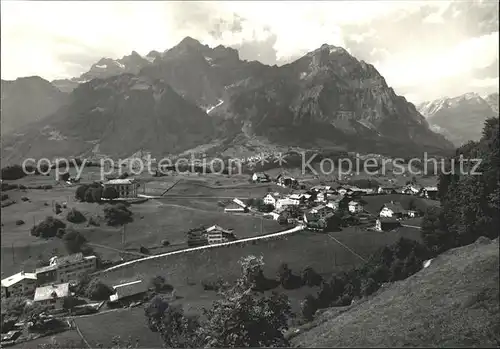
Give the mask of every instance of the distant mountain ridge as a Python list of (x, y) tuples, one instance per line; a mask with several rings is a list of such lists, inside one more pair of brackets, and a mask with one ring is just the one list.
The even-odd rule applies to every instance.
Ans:
[(56, 88), (48, 81), (36, 76), (20, 78), (12, 81), (1, 80), (1, 131), (2, 135), (12, 132), (21, 127), (42, 119), (55, 112), (63, 105), (67, 102), (68, 95), (60, 91)]
[(95, 79), (79, 85), (71, 94), (69, 103), (47, 118), (19, 130), (19, 136), (6, 137), (3, 146), (6, 160), (16, 162), (27, 156), (38, 157), (54, 157), (77, 156), (87, 157), (114, 156), (124, 158), (137, 151), (143, 149), (159, 154), (166, 154), (183, 150), (210, 141), (215, 135), (215, 129), (212, 121), (203, 110), (179, 96), (170, 86), (159, 80), (155, 80), (130, 74), (124, 74), (104, 79)]
[(432, 129), (442, 134), (457, 146), (459, 146), (471, 140), (479, 140), (484, 122), (488, 118), (498, 116), (498, 93), (493, 93), (487, 96), (482, 97), (476, 93), (467, 93), (456, 97), (450, 98), (447, 97), (419, 104), (417, 108), (427, 119)]
[[(252, 151), (277, 145), (285, 147), (295, 146), (312, 149), (339, 148), (352, 151), (405, 155), (424, 151), (439, 152), (452, 150), (454, 146), (442, 136), (431, 131), (425, 118), (403, 97), (397, 96), (373, 65), (359, 61), (342, 48), (326, 44), (291, 63), (280, 67), (241, 60), (236, 50), (222, 46), (211, 48), (188, 36), (174, 47), (162, 53), (153, 51), (145, 58), (135, 52), (118, 60), (104, 58), (95, 63), (88, 72), (71, 81), (78, 87), (71, 93), (69, 105), (51, 116), (44, 124), (37, 123), (23, 129), (23, 133), (33, 135), (32, 142), (13, 136), (6, 138), (8, 158), (13, 159), (21, 156), (61, 156), (65, 152), (71, 155), (100, 152), (109, 156), (126, 156), (142, 150), (161, 156), (171, 152), (180, 152), (216, 142), (217, 153), (238, 155), (240, 151)], [(168, 90), (168, 105), (158, 93), (157, 89)], [(180, 118), (179, 110), (191, 113)], [(124, 102), (133, 96), (136, 103)], [(52, 133), (39, 132), (50, 128)]]

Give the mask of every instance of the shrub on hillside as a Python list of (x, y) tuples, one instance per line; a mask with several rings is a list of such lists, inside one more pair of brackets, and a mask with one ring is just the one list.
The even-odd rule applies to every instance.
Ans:
[(38, 237), (46, 238), (55, 237), (57, 233), (58, 229), (66, 227), (65, 223), (49, 215), (45, 220), (34, 226), (31, 230), (31, 235)]
[(74, 223), (76, 224), (85, 222), (86, 220), (86, 218), (81, 212), (74, 208), (72, 208), (67, 214), (66, 218), (69, 222)]
[(128, 223), (132, 221), (132, 213), (124, 204), (120, 203), (116, 205), (107, 205), (104, 209), (104, 215), (108, 225), (112, 226), (121, 225)]
[(22, 220), (16, 220), (16, 225), (19, 226), (24, 224), (26, 223)]
[(26, 174), (23, 169), (22, 166), (18, 165), (11, 165), (5, 167), (1, 169), (1, 176), (2, 180), (16, 180), (22, 178), (26, 176)]

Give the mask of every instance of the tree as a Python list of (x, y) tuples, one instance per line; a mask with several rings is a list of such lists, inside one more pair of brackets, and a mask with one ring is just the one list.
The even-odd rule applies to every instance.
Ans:
[(309, 293), (301, 303), (301, 311), (304, 318), (308, 321), (312, 321), (317, 310), (318, 309), (317, 304), (317, 300), (311, 295)]
[(45, 220), (34, 226), (31, 230), (31, 235), (38, 237), (46, 238), (55, 237), (57, 233), (58, 229), (62, 228), (63, 230), (66, 226), (66, 224), (59, 220), (51, 216), (45, 218)]
[(302, 277), (303, 284), (308, 286), (310, 287), (317, 286), (321, 285), (321, 284), (323, 280), (321, 276), (311, 267), (306, 267), (303, 272)]
[(105, 187), (102, 193), (102, 197), (109, 200), (113, 200), (118, 198), (119, 196), (119, 194), (117, 190), (113, 187), (108, 186), (106, 187)]
[(330, 306), (330, 305), (334, 300), (334, 295), (333, 290), (330, 283), (326, 282), (321, 283), (321, 288), (318, 294), (317, 298), (317, 302), (318, 308), (325, 308)]
[(289, 287), (289, 283), (292, 277), (292, 273), (291, 269), (289, 269), (287, 264), (286, 263), (282, 263), (279, 267), (278, 272), (278, 278), (281, 284), (285, 289)]
[(438, 254), (455, 246), (455, 240), (453, 236), (447, 229), (442, 212), (437, 207), (428, 207), (422, 220), (421, 231), (422, 241), (427, 248), (435, 254)]
[(363, 296), (367, 296), (370, 295), (376, 291), (379, 287), (379, 286), (376, 281), (372, 278), (367, 278), (363, 280), (362, 279), (361, 288), (361, 293)]
[(82, 250), (86, 243), (87, 243), (87, 239), (80, 233), (77, 231), (71, 229), (64, 234), (62, 238), (66, 249), (68, 253), (68, 254), (72, 254), (76, 253), (83, 252)]
[(72, 209), (68, 211), (66, 218), (69, 222), (74, 223), (76, 224), (85, 222), (86, 220), (86, 218), (81, 212), (74, 208), (72, 208)]
[(181, 306), (170, 306), (166, 300), (159, 296), (155, 296), (145, 307), (145, 315), (148, 326), (152, 332), (159, 332), (166, 348), (191, 348), (198, 347), (200, 342), (200, 338), (198, 333), (199, 329), (199, 323), (197, 318), (185, 316)]
[(200, 329), (201, 336), (205, 347), (275, 347), (288, 346), (288, 342), (284, 337), (283, 332), (288, 328), (287, 321), (291, 315), (290, 306), (286, 295), (274, 293), (269, 297), (253, 295), (250, 289), (241, 278), (236, 286), (222, 293), (222, 299), (214, 302), (211, 309), (203, 311), (208, 321)]
[(79, 186), (78, 186), (75, 192), (75, 198), (80, 201), (84, 202), (86, 198), (86, 194), (87, 190), (89, 187), (88, 185), (81, 185)]
[(16, 180), (22, 178), (26, 176), (26, 174), (23, 169), (22, 166), (16, 164), (16, 165), (7, 166), (1, 169), (1, 176), (2, 180)]
[(246, 284), (250, 285), (254, 289), (260, 289), (265, 279), (263, 272), (264, 262), (262, 256), (258, 257), (252, 255), (248, 255), (250, 256), (242, 257), (239, 261), (242, 272), (242, 278)]
[(121, 225), (128, 223), (132, 221), (132, 212), (122, 203), (114, 205), (107, 205), (104, 209), (104, 215), (108, 225), (112, 226)]
[(87, 286), (86, 285), (85, 293), (87, 297), (93, 300), (99, 301), (103, 301), (108, 300), (111, 295), (115, 293), (112, 288), (105, 284), (101, 281), (97, 279), (91, 279)]

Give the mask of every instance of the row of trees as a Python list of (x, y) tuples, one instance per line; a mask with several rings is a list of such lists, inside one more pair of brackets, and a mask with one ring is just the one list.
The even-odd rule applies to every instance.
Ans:
[(305, 319), (311, 320), (317, 309), (325, 308), (333, 306), (343, 306), (350, 305), (353, 300), (359, 298), (367, 296), (378, 290), (384, 283), (397, 281), (404, 279), (420, 270), (425, 259), (429, 258), (430, 253), (425, 246), (416, 241), (402, 238), (395, 243), (382, 248), (370, 258), (370, 260), (360, 267), (347, 272), (343, 272), (335, 275), (329, 280), (322, 281), (320, 290), (316, 296), (308, 295), (302, 303), (302, 313)]
[(103, 198), (110, 200), (117, 199), (119, 196), (119, 194), (114, 187), (108, 187), (102, 188), (101, 184), (97, 183), (90, 184), (84, 184), (77, 187), (75, 194), (76, 199), (82, 202), (97, 203), (101, 202)]

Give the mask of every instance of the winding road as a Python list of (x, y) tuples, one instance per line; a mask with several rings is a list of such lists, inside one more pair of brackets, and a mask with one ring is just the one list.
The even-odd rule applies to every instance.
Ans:
[(200, 246), (196, 247), (173, 251), (161, 254), (146, 257), (137, 259), (130, 261), (125, 262), (97, 272), (92, 274), (92, 276), (101, 274), (119, 269), (128, 266), (146, 261), (165, 257), (173, 255), (214, 248), (225, 246), (234, 245), (248, 242), (268, 239), (281, 236), (287, 235), (303, 230), (305, 227), (305, 225), (298, 225), (291, 229), (275, 233), (272, 233), (255, 237), (245, 238), (233, 241), (216, 244)]

